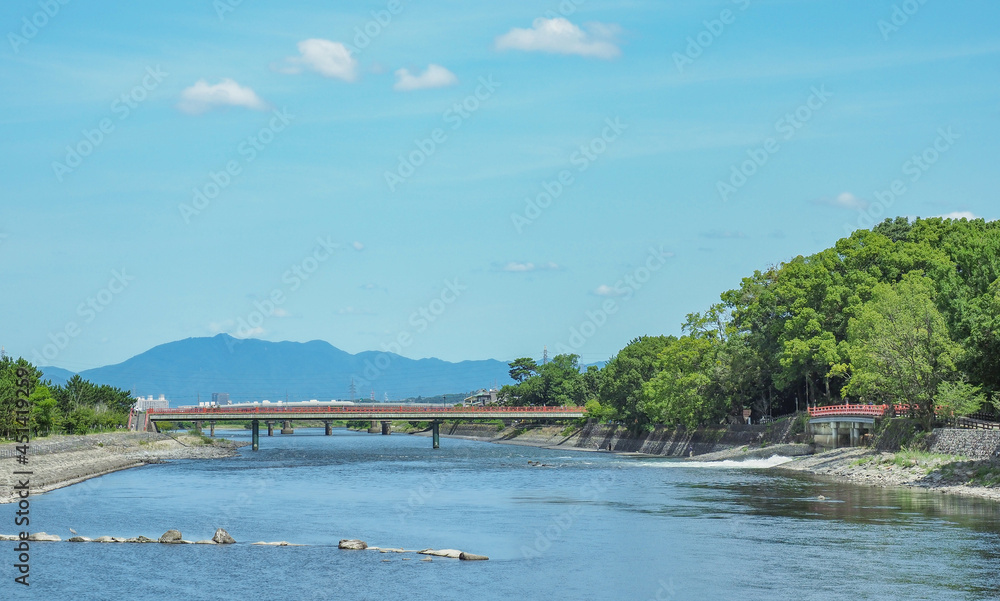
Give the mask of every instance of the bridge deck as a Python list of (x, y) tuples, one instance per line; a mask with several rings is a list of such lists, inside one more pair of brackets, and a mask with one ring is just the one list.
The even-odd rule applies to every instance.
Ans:
[(307, 407), (270, 407), (259, 406), (233, 409), (223, 407), (154, 409), (147, 411), (150, 421), (180, 421), (203, 420), (207, 421), (260, 420), (390, 420), (425, 421), (439, 419), (569, 419), (586, 417), (586, 410), (582, 407), (445, 407), (441, 408), (396, 406), (381, 407), (361, 406)]

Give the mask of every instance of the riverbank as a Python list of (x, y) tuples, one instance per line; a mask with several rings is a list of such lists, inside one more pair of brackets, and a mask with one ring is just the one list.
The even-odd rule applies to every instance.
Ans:
[[(803, 438), (795, 431), (796, 425), (793, 419), (780, 422), (766, 425), (733, 425), (725, 427), (689, 429), (660, 427), (650, 431), (633, 432), (621, 426), (590, 424), (581, 427), (535, 425), (526, 427), (511, 426), (500, 429), (495, 425), (470, 423), (442, 424), (440, 431), (442, 437), (544, 448), (614, 452), (619, 454), (667, 457), (688, 457), (693, 455), (701, 460), (707, 455), (717, 453), (730, 453), (743, 456), (759, 448), (772, 448), (771, 454), (779, 454), (772, 449), (781, 444), (785, 455), (794, 456), (811, 452), (808, 444), (793, 444)], [(415, 435), (430, 436), (430, 431), (413, 431)]]
[(1000, 462), (988, 459), (974, 460), (962, 456), (916, 451), (882, 452), (865, 448), (846, 448), (827, 451), (780, 465), (778, 470), (816, 475), (868, 486), (917, 488), (941, 493), (988, 499), (1000, 502)]
[[(967, 496), (1000, 501), (1000, 459), (996, 456), (1000, 438), (1000, 432), (939, 429), (930, 438), (927, 452), (911, 451), (886, 452), (867, 448), (844, 448), (815, 453), (815, 445), (798, 442), (802, 437), (792, 432), (792, 423), (764, 426), (736, 426), (733, 430), (707, 429), (688, 431), (661, 429), (636, 435), (615, 426), (589, 425), (582, 428), (567, 428), (559, 426), (508, 427), (501, 429), (489, 424), (442, 424), (441, 437), (543, 448), (579, 451), (602, 451), (625, 455), (676, 457), (701, 462), (767, 459), (775, 455), (794, 459), (775, 468), (793, 473), (804, 473), (868, 486), (913, 487), (948, 494)], [(430, 436), (430, 432), (420, 431), (414, 435)]]
[(31, 441), (27, 467), (18, 463), (14, 444), (0, 445), (0, 504), (13, 502), (18, 498), (13, 495), (14, 471), (31, 470), (30, 482), (32, 494), (40, 494), (120, 470), (177, 459), (209, 459), (235, 456), (238, 448), (247, 444), (212, 438), (208, 443), (202, 437), (185, 434), (167, 434), (122, 432), (81, 436), (57, 436)]

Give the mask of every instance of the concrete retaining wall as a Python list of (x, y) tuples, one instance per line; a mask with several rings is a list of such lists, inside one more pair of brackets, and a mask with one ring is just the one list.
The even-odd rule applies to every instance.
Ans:
[(690, 430), (660, 427), (650, 432), (630, 432), (626, 427), (592, 424), (567, 431), (564, 426), (531, 426), (527, 428), (509, 428), (498, 432), (495, 426), (484, 424), (454, 424), (441, 428), (442, 435), (464, 436), (485, 440), (547, 446), (560, 446), (591, 449), (609, 449), (620, 452), (635, 452), (653, 455), (670, 456), (687, 456), (690, 450), (698, 455), (766, 442), (770, 444), (788, 442), (790, 438), (791, 420), (785, 420), (771, 425), (734, 425), (723, 427)]

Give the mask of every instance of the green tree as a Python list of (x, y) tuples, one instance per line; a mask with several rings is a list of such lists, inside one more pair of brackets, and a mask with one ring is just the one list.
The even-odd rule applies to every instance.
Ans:
[(929, 429), (934, 416), (934, 406), (937, 393), (943, 382), (957, 379), (957, 362), (961, 355), (961, 347), (951, 339), (945, 320), (936, 305), (933, 283), (921, 273), (913, 272), (896, 285), (882, 284), (876, 287), (874, 298), (862, 308), (857, 318), (851, 321), (850, 330), (851, 355), (853, 375), (848, 387), (849, 394), (864, 399), (918, 407), (914, 411)]
[(727, 412), (728, 402), (718, 394), (712, 374), (718, 343), (706, 338), (685, 336), (668, 345), (659, 356), (659, 372), (644, 385), (643, 401), (641, 408), (654, 423), (671, 424), (681, 424), (689, 428), (721, 419)]
[(676, 337), (656, 336), (647, 336), (634, 339), (624, 348), (611, 358), (601, 371), (598, 396), (604, 406), (613, 408), (619, 418), (631, 423), (646, 423), (648, 416), (640, 408), (643, 397), (643, 386), (659, 371), (658, 362), (659, 354), (675, 341)]
[(509, 375), (515, 382), (519, 384), (537, 373), (538, 367), (533, 358), (518, 358), (509, 363)]

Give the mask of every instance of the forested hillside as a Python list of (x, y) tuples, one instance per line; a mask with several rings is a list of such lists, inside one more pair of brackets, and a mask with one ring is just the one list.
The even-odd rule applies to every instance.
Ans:
[(504, 388), (503, 397), (507, 403), (530, 404), (585, 402), (601, 417), (642, 425), (656, 423), (695, 425), (716, 422), (751, 407), (757, 415), (786, 413), (810, 404), (826, 404), (844, 401), (911, 404), (928, 421), (934, 406), (964, 414), (990, 406), (1000, 390), (1000, 222), (896, 218), (838, 241), (834, 247), (753, 273), (720, 297), (720, 302), (686, 318), (681, 337), (661, 336), (637, 338), (601, 368), (563, 378), (566, 364), (576, 365), (576, 356), (557, 356), (552, 367), (535, 365), (527, 358), (510, 364), (517, 384)]

